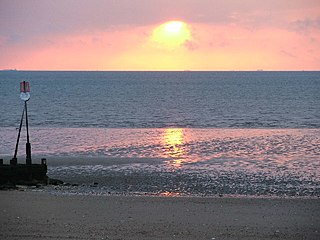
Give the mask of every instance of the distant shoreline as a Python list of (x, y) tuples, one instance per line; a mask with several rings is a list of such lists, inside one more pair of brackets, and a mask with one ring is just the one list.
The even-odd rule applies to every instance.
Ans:
[(0, 71), (5, 72), (15, 72), (19, 70), (16, 69), (4, 69), (0, 70)]
[(189, 73), (210, 72), (245, 72), (250, 72), (254, 73), (255, 72), (259, 73), (278, 72), (320, 72), (320, 70), (266, 70), (262, 69), (250, 70), (84, 70), (86, 69), (80, 70), (61, 70), (57, 69), (53, 70), (36, 70), (24, 69), (20, 70), (16, 69), (1, 69), (0, 72), (109, 72), (113, 73), (118, 72), (174, 72)]

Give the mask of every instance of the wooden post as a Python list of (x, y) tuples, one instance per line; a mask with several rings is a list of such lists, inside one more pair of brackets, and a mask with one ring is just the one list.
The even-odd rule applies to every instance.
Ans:
[(31, 165), (32, 164), (31, 155), (31, 145), (29, 139), (29, 132), (28, 123), (27, 106), (27, 101), (25, 101), (25, 107), (26, 123), (27, 136), (26, 151), (26, 163), (27, 165)]

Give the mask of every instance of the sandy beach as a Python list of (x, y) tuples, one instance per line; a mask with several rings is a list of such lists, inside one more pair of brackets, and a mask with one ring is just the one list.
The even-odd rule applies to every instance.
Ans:
[(257, 198), (227, 198), (173, 197), (127, 196), (89, 196), (54, 195), (43, 192), (18, 191), (0, 191), (0, 239), (218, 239), (320, 239), (320, 199), (279, 199)]

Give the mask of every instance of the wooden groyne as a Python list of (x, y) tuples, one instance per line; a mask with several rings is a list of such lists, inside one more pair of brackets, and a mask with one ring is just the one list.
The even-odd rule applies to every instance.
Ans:
[(0, 185), (10, 184), (13, 185), (26, 185), (43, 184), (47, 184), (48, 180), (47, 173), (47, 168), (46, 159), (42, 159), (40, 164), (3, 164), (3, 159), (0, 159)]

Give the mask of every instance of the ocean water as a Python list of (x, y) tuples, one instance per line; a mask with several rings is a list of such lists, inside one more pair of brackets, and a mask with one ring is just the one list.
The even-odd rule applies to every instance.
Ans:
[(1, 106), (1, 112), (6, 112), (0, 116), (0, 127), (8, 127), (15, 126), (19, 120), (22, 105), (19, 98), (19, 82), (23, 80), (31, 83), (30, 119), (32, 126), (65, 127), (137, 128), (163, 128), (170, 127), (193, 128), (320, 128), (319, 113), (320, 72), (314, 72), (21, 72), (16, 72), (0, 72)]
[[(7, 163), (13, 155), (23, 104), (19, 97), (19, 81), (29, 81), (31, 88), (31, 98), (28, 103), (28, 111), (33, 159), (34, 163), (44, 156), (48, 159), (48, 175), (76, 185), (47, 190), (78, 194), (101, 194), (118, 193), (168, 195), (209, 195), (226, 194), (230, 195), (297, 196), (315, 197), (320, 195), (320, 72), (59, 72), (3, 71), (0, 74), (0, 157)], [(24, 162), (25, 154), (25, 127), (23, 129), (19, 147), (18, 162)]]

